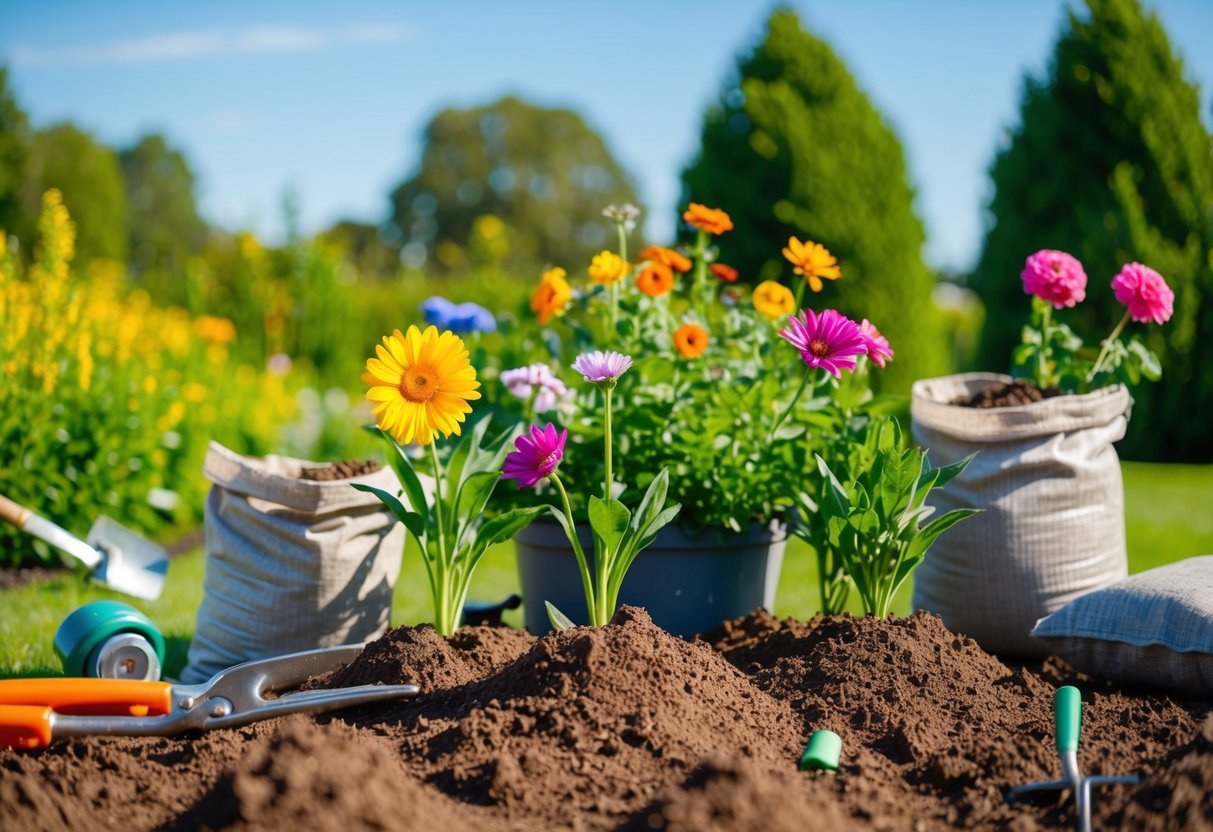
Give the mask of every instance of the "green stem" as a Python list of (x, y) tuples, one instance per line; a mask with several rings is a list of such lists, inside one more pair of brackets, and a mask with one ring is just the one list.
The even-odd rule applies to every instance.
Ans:
[[(613, 490), (613, 467), (612, 390), (609, 386), (604, 391), (604, 429), (605, 489), (604, 498), (609, 516), (612, 510)], [(607, 608), (608, 595), (606, 583), (614, 553), (609, 551), (596, 552), (598, 620), (594, 622), (595, 626), (604, 626), (610, 618)]]
[(805, 287), (807, 284), (807, 278), (798, 283), (797, 287), (794, 293), (794, 314), (802, 309), (802, 304)]
[(1092, 381), (1100, 370), (1110, 350), (1112, 344), (1117, 340), (1127, 324), (1130, 318), (1130, 314), (1127, 310), (1124, 315), (1108, 337), (1103, 343), (1103, 347), (1094, 365), (1086, 378), (1088, 384)]
[(429, 445), (435, 480), (435, 509), (439, 551), (436, 564), (438, 592), (435, 614), (437, 619), (435, 625), (441, 635), (451, 635), (453, 628), (448, 629), (449, 573), (450, 560), (448, 554), (446, 542), (445, 523), (442, 505), (443, 486), (441, 465), (437, 453), (435, 443), (431, 441)]
[(698, 229), (694, 252), (695, 262), (693, 284), (693, 301), (695, 310), (701, 320), (706, 320), (706, 312), (705, 308), (707, 289), (706, 290), (707, 269), (706, 254), (708, 235), (704, 229)]
[(782, 412), (772, 427), (768, 437), (768, 444), (774, 439), (776, 432), (793, 410), (801, 397), (808, 384), (812, 372), (812, 368), (806, 366), (806, 371), (796, 392), (787, 409)]
[(1052, 306), (1046, 303), (1043, 308), (1041, 334), (1042, 341), (1041, 348), (1037, 354), (1037, 376), (1036, 381), (1039, 388), (1043, 390), (1049, 388), (1048, 367), (1048, 360), (1050, 352), (1049, 344), (1051, 340), (1050, 333)]
[(557, 474), (554, 472), (548, 476), (555, 485), (561, 496), (565, 514), (570, 527), (573, 531), (570, 541), (577, 559), (585, 596), (587, 613), (593, 625), (596, 613), (596, 604), (594, 590), (591, 580), (590, 569), (584, 552), (576, 535), (575, 527), (571, 505), (566, 489)]

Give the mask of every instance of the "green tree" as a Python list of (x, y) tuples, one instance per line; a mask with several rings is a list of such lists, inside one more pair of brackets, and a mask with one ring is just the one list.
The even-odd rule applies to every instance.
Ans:
[(1175, 316), (1163, 328), (1136, 326), (1163, 359), (1163, 381), (1138, 388), (1125, 454), (1142, 457), (1213, 461), (1213, 437), (1198, 415), (1213, 407), (1213, 261), (1213, 141), (1200, 121), (1198, 89), (1186, 80), (1183, 67), (1156, 15), (1144, 13), (1137, 0), (1088, 0), (1086, 14), (1071, 12), (1044, 79), (1025, 78), (1019, 125), (990, 168), (995, 190), (990, 207), (989, 227), (973, 283), (988, 309), (980, 354), (985, 366), (1004, 369), (1030, 309), (1019, 276), (1026, 256), (1041, 248), (1064, 249), (1082, 260), (1089, 279), (1086, 302), (1065, 313), (1066, 320), (1091, 340), (1106, 335), (1122, 313), (1108, 284), (1123, 264), (1138, 260), (1160, 271), (1176, 291)]
[(392, 193), (391, 225), (405, 266), (428, 264), (444, 269), (484, 260), (508, 268), (529, 268), (546, 263), (561, 265), (572, 271), (588, 263), (591, 256), (614, 241), (601, 210), (608, 205), (637, 201), (631, 179), (615, 160), (603, 140), (572, 110), (543, 108), (510, 96), (485, 106), (469, 109), (444, 109), (426, 127), (420, 168)]
[(207, 236), (207, 226), (198, 213), (195, 194), (195, 176), (183, 154), (170, 146), (161, 134), (149, 134), (130, 147), (122, 150), (119, 155), (128, 212), (128, 234), (131, 269), (136, 275), (145, 276), (154, 273), (179, 281), (187, 258), (201, 250)]
[(51, 188), (59, 189), (77, 227), (76, 262), (85, 265), (93, 258), (103, 257), (125, 262), (128, 254), (127, 223), (128, 208), (118, 155), (114, 150), (97, 142), (89, 134), (70, 124), (65, 123), (37, 131), (32, 137), (23, 191), (24, 212), (29, 217), (37, 217), (43, 192)]
[(6, 67), (0, 67), (0, 229), (7, 233), (21, 235), (26, 230), (25, 226), (21, 194), (29, 142), (28, 118), (21, 109), (8, 84), (8, 73)]
[(835, 307), (854, 316), (867, 317), (890, 339), (897, 359), (877, 375), (886, 389), (906, 389), (913, 379), (943, 372), (949, 367), (945, 337), (931, 296), (935, 280), (920, 256), (925, 232), (914, 210), (902, 147), (893, 130), (886, 124), (831, 47), (804, 31), (795, 12), (779, 9), (770, 16), (762, 43), (739, 60), (736, 75), (727, 82), (719, 100), (705, 115), (699, 154), (683, 173), (683, 198), (727, 210), (736, 229), (720, 238), (721, 260), (739, 269), (746, 281), (778, 279), (791, 286), (798, 279), (780, 253), (790, 234), (822, 243), (838, 258), (844, 274), (817, 296), (805, 295), (804, 306)]

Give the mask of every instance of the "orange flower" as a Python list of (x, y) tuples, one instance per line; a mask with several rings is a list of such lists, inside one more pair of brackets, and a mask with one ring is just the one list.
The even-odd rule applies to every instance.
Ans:
[(788, 288), (777, 282), (768, 280), (761, 283), (755, 288), (752, 297), (752, 301), (757, 311), (769, 318), (773, 319), (789, 315), (794, 312), (795, 303), (793, 294)]
[(738, 271), (732, 267), (722, 263), (712, 263), (709, 268), (712, 274), (721, 280), (726, 283), (735, 283), (738, 279)]
[(637, 288), (642, 292), (652, 297), (659, 297), (667, 293), (672, 289), (674, 281), (673, 273), (670, 267), (660, 262), (652, 262), (637, 275), (636, 282)]
[(823, 286), (822, 279), (836, 280), (842, 275), (836, 260), (824, 246), (810, 241), (801, 242), (794, 236), (789, 239), (788, 247), (783, 248), (782, 254), (795, 266), (794, 273), (805, 277), (812, 292), (820, 292)]
[(734, 228), (733, 223), (727, 214), (722, 210), (709, 208), (703, 205), (691, 202), (683, 215), (683, 219), (691, 225), (714, 235), (719, 235)]
[(558, 315), (562, 314), (572, 295), (570, 287), (566, 279), (566, 271), (562, 268), (556, 267), (543, 273), (540, 285), (532, 295), (530, 307), (536, 314), (541, 325), (546, 325), (554, 313)]
[(588, 270), (591, 280), (596, 283), (604, 285), (611, 285), (626, 276), (631, 269), (631, 265), (609, 250), (605, 250), (594, 256)]
[(694, 323), (686, 323), (675, 332), (674, 339), (676, 348), (682, 356), (689, 359), (699, 357), (705, 350), (709, 341), (709, 336), (706, 330)]
[(660, 263), (680, 273), (686, 273), (691, 269), (692, 263), (688, 258), (675, 250), (655, 245), (651, 245), (640, 251), (640, 259)]

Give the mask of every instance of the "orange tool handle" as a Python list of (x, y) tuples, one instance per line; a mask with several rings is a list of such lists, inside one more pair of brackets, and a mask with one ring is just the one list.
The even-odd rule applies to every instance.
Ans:
[(0, 705), (0, 748), (15, 748), (32, 749), (43, 748), (49, 745), (52, 737), (53, 710), (49, 707), (26, 705)]
[(166, 682), (131, 680), (82, 678), (36, 678), (6, 680), (0, 681), (0, 705), (23, 706), (42, 706), (66, 714), (137, 716), (160, 715), (169, 713), (172, 708), (172, 685)]

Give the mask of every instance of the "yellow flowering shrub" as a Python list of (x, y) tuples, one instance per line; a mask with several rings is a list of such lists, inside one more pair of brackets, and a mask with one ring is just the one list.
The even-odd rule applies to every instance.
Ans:
[[(230, 349), (238, 334), (233, 321), (216, 316), (192, 316), (182, 308), (157, 306), (145, 290), (130, 290), (121, 264), (99, 261), (73, 269), (75, 228), (57, 190), (44, 195), (38, 253), (26, 275), (0, 232), (0, 457), (0, 492), (80, 535), (86, 533), (97, 513), (107, 513), (135, 528), (155, 532), (167, 523), (196, 521), (201, 515), (206, 487), (200, 470), (207, 443), (211, 438), (250, 454), (276, 450), (278, 428), (295, 417), (295, 398), (290, 379), (232, 359)], [(10, 529), (0, 529), (0, 565), (32, 560), (33, 542)]]

